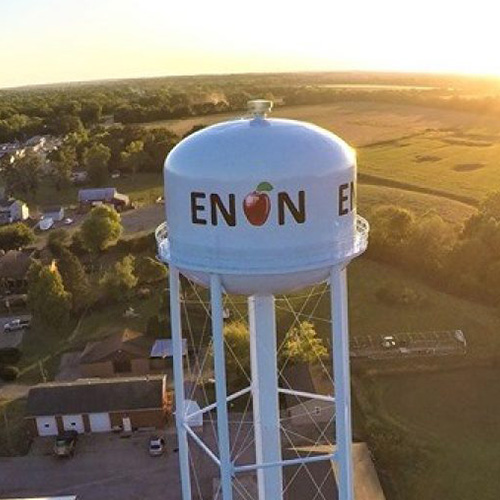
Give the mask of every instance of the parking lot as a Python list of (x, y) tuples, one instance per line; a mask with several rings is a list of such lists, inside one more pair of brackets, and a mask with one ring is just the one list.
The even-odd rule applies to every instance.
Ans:
[(176, 446), (175, 434), (166, 436), (167, 444), (167, 452), (161, 457), (151, 457), (148, 452), (149, 432), (139, 432), (126, 439), (114, 434), (80, 435), (74, 458), (57, 458), (52, 455), (53, 438), (37, 438), (27, 456), (12, 458), (0, 458), (0, 497), (49, 496), (68, 494), (78, 495), (78, 500), (91, 500), (100, 499), (113, 500), (158, 499), (180, 500), (180, 488), (177, 453), (173, 451)]

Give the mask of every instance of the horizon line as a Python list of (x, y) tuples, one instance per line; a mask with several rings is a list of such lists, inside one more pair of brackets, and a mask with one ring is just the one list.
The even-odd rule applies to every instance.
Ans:
[(303, 74), (337, 74), (348, 73), (381, 74), (399, 76), (411, 75), (415, 76), (440, 77), (451, 77), (460, 78), (500, 80), (500, 75), (496, 74), (480, 73), (443, 72), (425, 71), (401, 71), (385, 69), (381, 70), (357, 69), (343, 69), (341, 70), (311, 70), (279, 71), (275, 72), (265, 71), (234, 72), (208, 73), (191, 73), (167, 75), (135, 76), (93, 78), (81, 80), (53, 81), (29, 84), (0, 86), (0, 91), (9, 90), (16, 90), (31, 89), (39, 87), (50, 87), (78, 85), (95, 85), (103, 83), (117, 83), (123, 81), (133, 81), (176, 78), (205, 77), (247, 75), (280, 75)]

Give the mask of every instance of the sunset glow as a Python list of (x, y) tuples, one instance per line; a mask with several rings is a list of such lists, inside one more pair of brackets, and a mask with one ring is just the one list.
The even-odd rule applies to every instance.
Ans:
[(188, 74), (287, 71), (377, 70), (500, 75), (498, 6), (487, 0), (476, 0), (473, 11), (468, 3), (423, 0), (417, 3), (386, 0), (371, 2), (356, 0), (345, 2), (315, 0), (295, 6), (288, 2), (255, 1), (248, 5), (222, 0), (207, 2), (168, 2), (164, 0), (18, 0), (2, 2), (0, 6), (0, 44), (3, 56), (0, 86), (95, 79)]

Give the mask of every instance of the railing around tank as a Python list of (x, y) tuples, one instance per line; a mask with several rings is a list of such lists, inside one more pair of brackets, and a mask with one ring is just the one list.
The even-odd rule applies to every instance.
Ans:
[[(347, 258), (351, 258), (364, 252), (367, 246), (370, 227), (368, 221), (357, 214), (355, 221), (355, 228), (354, 237), (341, 240), (337, 240), (334, 244), (339, 255), (343, 255)], [(155, 229), (155, 236), (159, 257), (165, 260), (165, 257), (170, 254), (170, 251), (168, 239), (168, 226), (166, 222), (164, 222)]]
[(160, 246), (163, 241), (167, 238), (168, 234), (168, 226), (166, 222), (164, 222), (157, 227), (155, 231), (155, 237), (157, 245), (158, 246)]
[(368, 237), (370, 229), (370, 226), (368, 221), (362, 217), (356, 214), (356, 222), (355, 220), (356, 229), (355, 238), (359, 244), (366, 248), (368, 241)]

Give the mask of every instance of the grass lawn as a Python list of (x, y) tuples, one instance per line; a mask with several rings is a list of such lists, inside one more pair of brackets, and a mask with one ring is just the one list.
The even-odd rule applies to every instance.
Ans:
[(500, 411), (500, 369), (496, 367), (434, 373), (409, 374), (387, 377), (364, 378), (362, 383), (370, 411), (390, 427), (401, 429), (410, 439), (431, 451), (425, 474), (416, 471), (411, 467), (402, 468), (394, 463), (395, 472), (393, 480), (397, 494), (394, 498), (413, 500), (433, 500), (438, 498), (460, 500), (475, 498), (482, 500), (496, 500), (500, 496), (500, 427), (497, 422)]
[(422, 135), (411, 138), (358, 149), (359, 172), (415, 186), (437, 190), (477, 200), (481, 200), (488, 192), (498, 188), (500, 184), (500, 137), (496, 131), (482, 134), (463, 132), (429, 131)]

